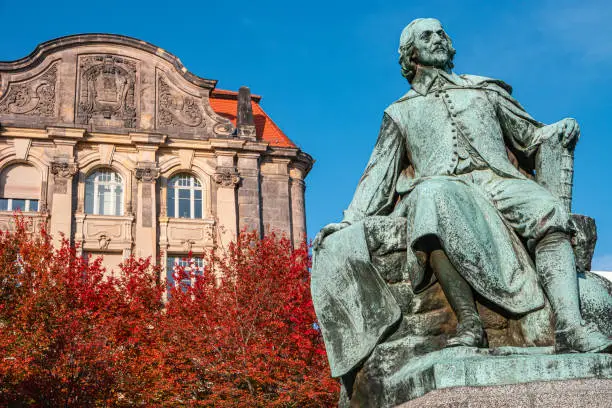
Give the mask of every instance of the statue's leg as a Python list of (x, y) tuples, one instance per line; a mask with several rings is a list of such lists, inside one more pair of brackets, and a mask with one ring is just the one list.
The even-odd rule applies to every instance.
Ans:
[(552, 232), (540, 240), (536, 246), (535, 251), (536, 268), (543, 288), (555, 313), (556, 323), (557, 328), (563, 328), (578, 324), (582, 321), (579, 305), (578, 283), (575, 271), (573, 253), (568, 235), (561, 232)]
[(425, 250), (429, 255), (429, 263), (440, 284), (445, 296), (457, 318), (458, 322), (456, 335), (448, 340), (447, 346), (457, 346), (488, 347), (488, 343), (485, 330), (477, 310), (472, 289), (468, 283), (458, 272), (452, 264), (444, 251), (441, 247), (437, 239), (427, 236)]
[(556, 348), (561, 351), (602, 351), (612, 346), (612, 342), (595, 327), (584, 324), (580, 312), (576, 268), (573, 251), (568, 235), (569, 223), (569, 215), (560, 200), (543, 187), (533, 181), (525, 179), (506, 179), (494, 176), (482, 185), (490, 195), (494, 204), (518, 234), (528, 241), (530, 248), (535, 250), (535, 260), (537, 272), (554, 314), (556, 323)]
[(556, 323), (556, 351), (561, 352), (575, 351), (582, 352), (598, 352), (612, 349), (612, 340), (600, 332), (594, 324), (587, 325), (583, 320), (580, 311), (578, 285), (574, 260), (574, 256), (569, 237), (566, 233), (553, 232), (541, 239), (536, 246), (536, 266), (541, 282), (555, 315)]

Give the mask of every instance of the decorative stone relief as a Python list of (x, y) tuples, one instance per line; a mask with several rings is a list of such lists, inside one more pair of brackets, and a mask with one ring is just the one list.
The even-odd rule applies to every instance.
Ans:
[(133, 238), (132, 233), (134, 216), (112, 216), (88, 214), (77, 214), (76, 219), (76, 236), (75, 240), (80, 243), (84, 251), (93, 250), (122, 250), (129, 249), (133, 243)]
[(204, 227), (204, 233), (205, 239), (209, 242), (214, 242), (215, 234), (215, 229), (213, 224), (206, 224)]
[(152, 182), (158, 178), (160, 174), (160, 169), (151, 167), (139, 167), (141, 168), (136, 168), (135, 172), (135, 176), (138, 181), (147, 182)]
[(213, 176), (213, 180), (218, 184), (224, 187), (236, 186), (240, 181), (240, 177), (238, 173), (232, 168), (219, 168)]
[[(27, 221), (25, 227), (27, 233), (40, 233), (43, 228), (47, 228), (47, 216), (46, 211), (39, 210), (39, 212), (35, 215), (22, 215)], [(13, 232), (16, 231), (15, 218), (12, 212), (5, 212), (0, 215), (0, 231), (9, 231)]]
[(111, 238), (104, 234), (100, 234), (98, 238), (99, 248), (102, 250), (107, 250), (111, 240)]
[(69, 178), (75, 175), (78, 170), (78, 167), (76, 163), (62, 162), (55, 161), (51, 163), (50, 170), (52, 174), (56, 176), (56, 178)]
[(195, 244), (195, 241), (190, 239), (186, 239), (188, 240), (183, 240), (182, 243), (183, 249), (187, 252), (191, 252), (194, 244)]
[(45, 117), (55, 117), (56, 90), (58, 63), (56, 62), (49, 66), (46, 70), (34, 78), (21, 82), (9, 84), (8, 90), (5, 95), (0, 101), (0, 114), (10, 114), (33, 115)]
[(158, 125), (161, 127), (197, 127), (204, 128), (206, 124), (203, 110), (198, 99), (192, 96), (175, 91), (161, 75), (158, 79)]
[(89, 124), (94, 119), (99, 119), (106, 125), (113, 125), (112, 121), (104, 123), (104, 120), (116, 120), (117, 124), (129, 128), (135, 128), (137, 119), (137, 63), (128, 58), (112, 55), (89, 55), (79, 57), (79, 82), (76, 124)]
[(227, 136), (232, 135), (234, 131), (234, 127), (230, 121), (228, 120), (229, 121), (219, 123), (214, 126), (213, 130), (215, 134), (223, 136)]

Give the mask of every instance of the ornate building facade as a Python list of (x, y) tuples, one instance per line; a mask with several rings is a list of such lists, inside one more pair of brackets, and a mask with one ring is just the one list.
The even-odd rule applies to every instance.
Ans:
[(118, 35), (92, 34), (64, 37), (41, 44), (26, 58), (9, 62), (0, 62), (0, 229), (10, 229), (13, 211), (18, 210), (32, 219), (35, 229), (44, 223), (57, 241), (63, 233), (87, 255), (103, 255), (105, 265), (112, 267), (131, 254), (159, 259), (168, 268), (182, 261), (187, 253), (202, 253), (206, 248), (228, 244), (242, 228), (284, 233), (296, 243), (306, 238), (304, 180), (314, 161), (286, 137), (261, 108), (259, 96), (251, 96), (247, 87), (235, 92), (216, 89), (216, 81), (199, 77), (186, 70), (177, 57), (146, 42)]

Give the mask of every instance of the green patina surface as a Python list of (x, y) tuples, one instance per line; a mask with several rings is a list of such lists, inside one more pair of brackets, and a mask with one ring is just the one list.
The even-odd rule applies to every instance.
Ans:
[(388, 364), (401, 345), (395, 344), (395, 347), (382, 347), (376, 350), (357, 378), (352, 403), (362, 407), (390, 407), (421, 396), (430, 391), (446, 388), (470, 386), (494, 386), (541, 381), (551, 381), (581, 379), (612, 379), (612, 356), (604, 354), (552, 354), (552, 348), (517, 348), (481, 349), (462, 347), (440, 350), (419, 358), (400, 363)]
[[(412, 89), (385, 110), (377, 143), (342, 222), (328, 225), (315, 237), (312, 282), (313, 299), (327, 348), (332, 374), (343, 379), (346, 393), (364, 393), (406, 393), (405, 398), (414, 398), (422, 390), (468, 381), (478, 385), (553, 379), (586, 378), (610, 373), (610, 356), (526, 355), (522, 348), (486, 349), (489, 342), (499, 346), (526, 346), (549, 345), (556, 351), (601, 351), (610, 347), (610, 314), (612, 302), (609, 285), (592, 277), (579, 284), (576, 273), (588, 271), (596, 236), (593, 220), (570, 213), (574, 149), (580, 130), (573, 118), (546, 125), (534, 120), (511, 95), (511, 87), (499, 80), (471, 75), (457, 75), (452, 71), (455, 49), (437, 19), (419, 19), (405, 27), (400, 40), (400, 65)], [(426, 306), (426, 299), (434, 299), (440, 291), (443, 299)], [(452, 345), (481, 347), (444, 348)], [(499, 354), (521, 354), (500, 358)]]

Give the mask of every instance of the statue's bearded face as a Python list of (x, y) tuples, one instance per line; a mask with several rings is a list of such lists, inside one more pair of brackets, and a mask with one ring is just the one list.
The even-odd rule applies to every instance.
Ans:
[(417, 23), (414, 29), (414, 46), (417, 52), (416, 57), (419, 65), (430, 66), (442, 69), (447, 69), (451, 60), (453, 55), (452, 46), (449, 38), (438, 21), (433, 19), (427, 19)]

